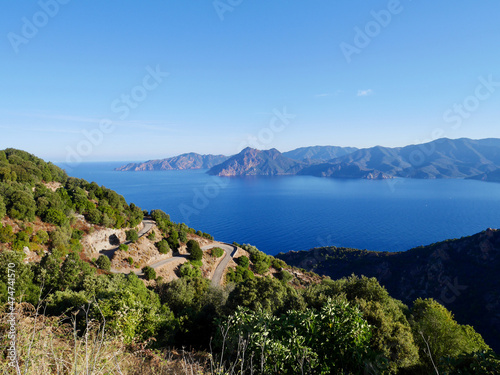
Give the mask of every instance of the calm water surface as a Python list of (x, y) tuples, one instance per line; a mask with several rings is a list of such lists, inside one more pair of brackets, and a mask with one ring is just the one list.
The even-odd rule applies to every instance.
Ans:
[(83, 163), (71, 166), (63, 165), (69, 175), (98, 183), (114, 190), (147, 211), (158, 207), (170, 215), (173, 221), (184, 222), (190, 226), (212, 234), (216, 239), (228, 242), (250, 243), (269, 254), (275, 254), (281, 251), (300, 250), (329, 245), (384, 251), (398, 251), (443, 240), (477, 233), (489, 227), (500, 228), (500, 184), (463, 180), (422, 180), (400, 179), (385, 181), (343, 180), (302, 176), (226, 178), (208, 176), (205, 170), (183, 171), (117, 172), (112, 169), (125, 163)]

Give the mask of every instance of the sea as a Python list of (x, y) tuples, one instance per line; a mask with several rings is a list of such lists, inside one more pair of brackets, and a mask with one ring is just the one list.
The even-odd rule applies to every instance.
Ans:
[(172, 220), (213, 235), (216, 240), (251, 244), (270, 255), (293, 250), (305, 250), (317, 247), (331, 246), (394, 252), (449, 239), (471, 235), (487, 229), (500, 227), (500, 184), (472, 180), (452, 179), (423, 180), (417, 179), (367, 180), (348, 180), (307, 176), (249, 177), (218, 177), (208, 175), (205, 170), (122, 172), (113, 169), (128, 162), (84, 163), (59, 165), (72, 177), (82, 178), (114, 190), (144, 210), (160, 209), (169, 214)]

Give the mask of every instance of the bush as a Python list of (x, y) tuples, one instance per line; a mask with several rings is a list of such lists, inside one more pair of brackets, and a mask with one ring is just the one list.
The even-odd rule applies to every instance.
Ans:
[(135, 242), (137, 241), (139, 237), (137, 232), (135, 229), (131, 229), (131, 230), (126, 231), (126, 240), (128, 241)]
[(188, 251), (190, 255), (189, 259), (192, 260), (201, 260), (203, 256), (203, 252), (199, 245), (197, 241), (193, 240), (189, 240), (187, 244), (187, 251)]
[(147, 239), (148, 239), (152, 241), (154, 241), (156, 237), (155, 232), (153, 230), (147, 235)]
[(224, 255), (224, 250), (222, 248), (216, 247), (211, 249), (211, 255), (216, 258), (218, 258)]
[(240, 256), (242, 257), (237, 258), (237, 264), (244, 268), (249, 268), (250, 264), (249, 258), (245, 256)]
[(131, 265), (133, 265), (134, 261), (132, 257), (128, 257), (127, 260), (127, 262)]
[(97, 260), (96, 263), (96, 264), (100, 269), (104, 270), (109, 271), (111, 267), (111, 263), (110, 259), (106, 256), (104, 255), (100, 255)]
[(155, 245), (160, 253), (163, 254), (168, 254), (170, 250), (170, 248), (169, 243), (165, 240), (163, 239), (155, 244)]
[(119, 250), (124, 251), (128, 251), (129, 247), (128, 245), (124, 244), (120, 244), (119, 246)]
[(144, 275), (147, 280), (151, 280), (156, 279), (156, 272), (153, 267), (148, 266), (144, 266), (146, 267), (142, 268), (142, 273), (143, 271)]
[(293, 278), (293, 275), (287, 271), (283, 269), (284, 270), (281, 270), (278, 276), (278, 277), (282, 282), (286, 283), (290, 282)]
[(201, 277), (201, 269), (198, 267), (188, 262), (183, 264), (182, 264), (179, 270), (179, 274), (181, 278), (196, 278)]

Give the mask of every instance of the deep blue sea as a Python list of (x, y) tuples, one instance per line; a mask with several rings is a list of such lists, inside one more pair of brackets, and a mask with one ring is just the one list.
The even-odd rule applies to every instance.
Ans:
[(72, 176), (96, 182), (114, 190), (143, 209), (163, 209), (175, 222), (184, 222), (190, 226), (211, 234), (218, 240), (227, 242), (250, 243), (269, 254), (292, 250), (303, 250), (323, 246), (333, 246), (385, 251), (400, 251), (451, 238), (456, 238), (477, 233), (489, 227), (500, 228), (500, 184), (458, 179), (436, 180), (397, 179), (381, 181), (359, 180), (343, 180), (303, 176), (225, 178), (206, 175), (205, 170), (136, 172), (117, 172), (112, 169), (125, 163), (83, 163), (76, 165), (61, 165)]

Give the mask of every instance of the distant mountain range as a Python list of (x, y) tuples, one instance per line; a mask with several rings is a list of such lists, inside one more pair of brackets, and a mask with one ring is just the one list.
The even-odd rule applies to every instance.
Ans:
[(301, 162), (283, 156), (278, 150), (274, 149), (262, 151), (247, 147), (238, 154), (233, 156), (222, 163), (211, 168), (208, 173), (212, 175), (225, 176), (265, 175), (267, 176), (276, 175), (292, 175), (296, 174), (309, 164)]
[(283, 156), (296, 160), (301, 161), (325, 161), (329, 160), (346, 155), (358, 150), (357, 148), (353, 147), (325, 146), (312, 146), (310, 147), (303, 147), (283, 153)]
[(143, 163), (131, 163), (114, 169), (118, 171), (141, 171), (164, 170), (174, 170), (197, 169), (208, 169), (227, 160), (229, 157), (222, 155), (202, 155), (195, 153), (187, 153), (181, 155), (165, 159), (147, 161)]
[(438, 178), (469, 178), (496, 182), (500, 182), (500, 139), (491, 139), (473, 140), (465, 138), (455, 140), (443, 138), (428, 143), (392, 148), (378, 146), (370, 148), (360, 149), (349, 147), (323, 146), (305, 147), (283, 153), (275, 149), (265, 151), (248, 148), (231, 157), (220, 155), (201, 155), (193, 153), (181, 155), (177, 157), (124, 166), (116, 170), (149, 170), (192, 169), (207, 168), (210, 175), (228, 176), (263, 175), (269, 176), (280, 175), (305, 175), (340, 178), (386, 179), (395, 177), (431, 179)]
[(435, 299), (454, 312), (457, 321), (470, 323), (496, 351), (500, 350), (500, 230), (489, 229), (476, 235), (442, 242), (401, 252), (381, 252), (333, 247), (317, 248), (307, 251), (293, 251), (286, 253), (281, 253), (277, 256), (288, 264), (337, 279), (353, 274), (377, 278), (380, 283), (386, 287), (390, 295), (410, 305), (417, 297)]

